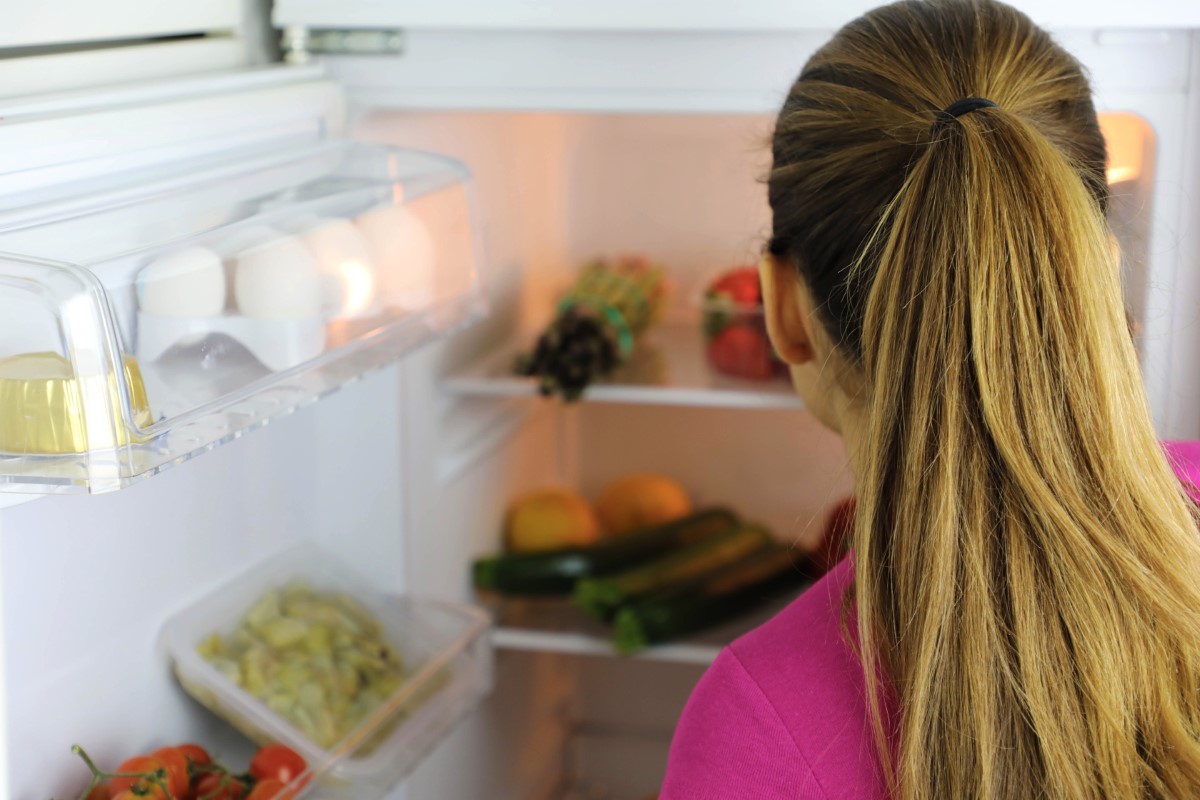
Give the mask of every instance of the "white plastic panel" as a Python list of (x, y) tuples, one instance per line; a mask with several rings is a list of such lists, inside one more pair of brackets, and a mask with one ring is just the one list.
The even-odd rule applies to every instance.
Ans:
[[(1200, 148), (1195, 145), (1200, 139), (1200, 93), (1193, 89), (1186, 104), (1180, 139), (1183, 146), (1175, 149), (1179, 160), (1171, 162), (1171, 169), (1178, 169), (1182, 199), (1178, 217), (1179, 268), (1159, 295), (1170, 298), (1173, 304), (1169, 317), (1174, 320), (1172, 333), (1173, 345), (1165, 372), (1172, 377), (1165, 382), (1170, 391), (1161, 413), (1162, 430), (1172, 438), (1200, 439), (1200, 301), (1200, 225), (1196, 224), (1200, 216)], [(1200, 81), (1200, 33), (1193, 38), (1192, 73), (1195, 81)]]
[[(845, 0), (836, 3), (808, 0), (742, 0), (734, 4), (723, 0), (658, 0), (651, 2), (628, 0), (554, 2), (549, 0), (421, 0), (401, 3), (376, 0), (276, 0), (275, 9), (276, 24), (334, 28), (349, 27), (399, 27), (453, 29), (475, 29), (685, 31), (708, 30), (782, 30), (836, 28), (880, 4), (874, 0)], [(1200, 27), (1200, 5), (1172, 0), (1150, 0), (1141, 3), (1093, 2), (1086, 0), (1014, 0), (1013, 4), (1047, 27), (1074, 27), (1083, 23), (1099, 27)]]
[(20, 58), (0, 59), (0, 97), (28, 97), (66, 90), (90, 89), (120, 82), (145, 80), (147, 63), (154, 63), (154, 75), (159, 78), (230, 69), (244, 64), (246, 55), (243, 42), (231, 37), (206, 37), (73, 52), (56, 52)]
[(148, 80), (127, 85), (0, 101), (0, 182), (0, 210), (23, 209), (34, 200), (27, 192), (150, 166), (173, 165), (213, 153), (228, 152), (281, 137), (337, 135), (343, 126), (344, 100), (341, 89), (319, 69), (274, 67), (164, 80)]
[[(784, 28), (764, 31), (725, 30), (616, 32), (589, 30), (410, 30), (402, 57), (335, 56), (323, 59), (333, 74), (342, 79), (354, 99), (372, 107), (606, 111), (775, 113), (805, 61), (831, 35), (829, 30), (788, 30)], [(1120, 31), (1069, 28), (1055, 32), (1059, 39), (1089, 67), (1095, 84), (1111, 90), (1182, 89), (1188, 86), (1189, 32), (1172, 29)]]
[(0, 30), (0, 48), (8, 48), (63, 44), (73, 42), (94, 42), (235, 29), (242, 23), (243, 0), (205, 0), (201, 2), (156, 2), (152, 0), (39, 0), (30, 3), (10, 2), (4, 5), (4, 23)]

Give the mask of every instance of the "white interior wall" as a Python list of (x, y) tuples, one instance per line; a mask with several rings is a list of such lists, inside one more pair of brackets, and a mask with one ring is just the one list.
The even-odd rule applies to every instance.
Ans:
[(783, 541), (793, 541), (812, 524), (822, 524), (824, 511), (851, 493), (852, 482), (841, 441), (804, 411), (770, 411), (598, 405), (586, 409), (581, 417), (582, 489), (587, 496), (595, 498), (608, 482), (635, 471), (660, 472), (682, 481), (698, 505), (727, 505), (744, 518), (767, 525)]
[(765, 186), (760, 182), (770, 168), (769, 136), (774, 117), (763, 115), (599, 115), (579, 118), (578, 134), (572, 146), (570, 191), (565, 200), (569, 208), (570, 258), (576, 263), (595, 256), (626, 252), (644, 253), (668, 266), (677, 283), (676, 304), (693, 305), (702, 289), (698, 282), (727, 267), (756, 262), (770, 232)]

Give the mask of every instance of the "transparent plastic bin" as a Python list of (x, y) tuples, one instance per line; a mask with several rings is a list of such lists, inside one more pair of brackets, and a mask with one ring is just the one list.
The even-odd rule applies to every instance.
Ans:
[(468, 171), (459, 163), (434, 155), (328, 139), (179, 163), (172, 169), (69, 183), (0, 214), (0, 490), (24, 492), (104, 492), (118, 489), (256, 428), (480, 316), (485, 311), (477, 217)]
[(775, 353), (768, 335), (764, 309), (761, 303), (755, 304), (739, 303), (728, 299), (706, 297), (700, 304), (706, 361), (713, 370), (725, 376), (751, 381), (768, 381), (788, 374), (786, 365)]
[[(309, 789), (313, 797), (343, 800), (373, 800), (384, 797), (467, 715), (492, 688), (492, 659), (489, 615), (471, 606), (372, 592), (369, 583), (322, 549), (307, 543), (259, 564), (169, 620), (161, 637), (181, 685), (192, 697), (260, 745), (275, 742), (286, 744), (305, 758), (314, 777)], [(324, 749), (197, 654), (197, 647), (214, 632), (227, 636), (237, 628), (247, 612), (264, 594), (301, 581), (316, 591), (343, 593), (353, 598), (381, 623), (386, 640), (403, 660), (407, 676), (402, 685), (335, 745)]]

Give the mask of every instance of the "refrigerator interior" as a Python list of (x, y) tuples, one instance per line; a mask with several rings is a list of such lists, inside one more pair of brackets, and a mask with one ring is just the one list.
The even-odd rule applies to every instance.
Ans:
[[(0, 511), (0, 651), (5, 699), (0, 771), (14, 800), (69, 797), (85, 780), (68, 750), (76, 740), (109, 763), (153, 745), (196, 738), (237, 760), (246, 743), (181, 694), (155, 641), (166, 617), (254, 562), (299, 540), (313, 540), (335, 549), (382, 586), (435, 597), (470, 599), (469, 560), (497, 548), (504, 505), (518, 492), (548, 484), (567, 484), (592, 498), (607, 481), (629, 472), (659, 471), (681, 480), (700, 504), (726, 504), (791, 539), (851, 490), (840, 443), (792, 402), (763, 409), (730, 407), (719, 394), (679, 407), (634, 391), (621, 402), (564, 406), (532, 398), (479, 396), (447, 392), (445, 382), (503, 341), (526, 341), (545, 320), (580, 262), (597, 255), (642, 252), (668, 266), (677, 283), (674, 314), (680, 326), (696, 325), (694, 304), (703, 281), (722, 268), (755, 261), (769, 221), (760, 179), (767, 169), (768, 116), (406, 112), (378, 111), (357, 116), (354, 133), (368, 141), (431, 150), (460, 159), (474, 172), (484, 219), (491, 315), (475, 325), (290, 416), (124, 491), (97, 497), (51, 497), (16, 503)], [(674, 722), (712, 647), (673, 656), (618, 660), (562, 635), (541, 650), (500, 648), (493, 696), (440, 746), (395, 796), (426, 800), (566, 797), (639, 798), (656, 790)], [(1146, 230), (1149, 178), (1128, 182), (1127, 230)], [(1123, 234), (1132, 283), (1147, 252), (1144, 235)], [(1149, 138), (1139, 152), (1154, 154)]]
[[(840, 442), (795, 404), (773, 401), (751, 409), (729, 394), (697, 392), (684, 406), (661, 401), (657, 387), (631, 389), (610, 402), (585, 402), (572, 406), (542, 400), (439, 393), (438, 388), (504, 339), (528, 344), (581, 263), (592, 257), (628, 252), (644, 253), (668, 266), (676, 283), (672, 325), (697, 326), (696, 302), (705, 281), (723, 268), (756, 261), (770, 221), (760, 180), (768, 167), (769, 115), (653, 115), (514, 113), (413, 113), (378, 111), (358, 116), (355, 135), (381, 143), (438, 148), (471, 166), (480, 191), (489, 253), (492, 317), (454, 342), (430, 348), (409, 361), (405, 371), (429, 371), (443, 379), (410, 381), (405, 410), (409, 442), (428, 441), (407, 451), (410, 507), (408, 555), (413, 586), (465, 592), (469, 557), (497, 549), (504, 505), (517, 492), (548, 483), (565, 483), (592, 499), (612, 479), (634, 472), (660, 472), (681, 480), (699, 505), (723, 504), (767, 525), (783, 540), (792, 540), (808, 526), (823, 524), (831, 505), (849, 494), (852, 484)], [(499, 672), (493, 701), (420, 769), (409, 786), (413, 797), (498, 797), (644, 798), (659, 786), (674, 722), (715, 648), (690, 651), (666, 649), (636, 660), (605, 656), (603, 642), (583, 644), (569, 636), (529, 637), (506, 630), (502, 620), (497, 640)], [(1140, 304), (1139, 286), (1145, 279), (1155, 139), (1133, 114), (1105, 126), (1114, 141), (1114, 227), (1121, 241), (1131, 310)], [(663, 381), (671, 382), (671, 348), (664, 347)], [(492, 764), (492, 769), (463, 770), (462, 765)], [(532, 773), (519, 774), (516, 765), (533, 765)]]

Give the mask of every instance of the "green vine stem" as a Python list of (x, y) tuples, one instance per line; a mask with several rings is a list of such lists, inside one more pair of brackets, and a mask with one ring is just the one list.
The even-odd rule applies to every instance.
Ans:
[[(154, 784), (163, 794), (167, 800), (182, 800), (171, 793), (169, 786), (164, 780), (167, 776), (163, 770), (146, 773), (138, 773), (106, 772), (100, 769), (82, 747), (77, 744), (72, 746), (71, 752), (81, 758), (93, 776), (78, 800), (87, 800), (88, 795), (100, 784), (114, 778), (135, 778)], [(200, 797), (196, 800), (214, 800), (223, 795), (223, 790), (233, 783), (241, 785), (244, 793), (253, 786), (254, 780), (249, 774), (238, 775), (216, 761), (206, 765), (195, 764), (188, 758), (188, 768), (189, 778), (203, 774), (215, 774), (221, 777), (216, 789)], [(153, 796), (148, 794), (144, 796), (153, 800)]]
[(148, 773), (123, 773), (117, 772), (111, 773), (100, 770), (83, 748), (76, 743), (71, 749), (73, 753), (81, 758), (92, 774), (92, 779), (78, 800), (85, 800), (94, 788), (104, 781), (116, 778), (138, 778), (152, 783), (163, 792), (167, 800), (180, 800), (172, 795), (168, 785), (163, 781), (164, 775), (162, 770)]

